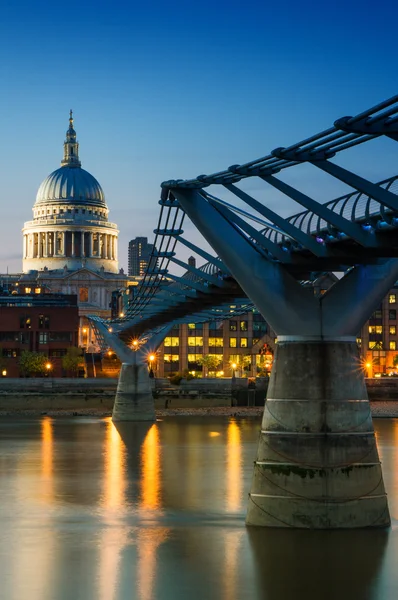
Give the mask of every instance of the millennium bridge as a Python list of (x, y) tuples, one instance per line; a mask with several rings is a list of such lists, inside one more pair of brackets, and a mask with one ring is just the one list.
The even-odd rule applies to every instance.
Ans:
[[(382, 137), (387, 154), (398, 139), (398, 95), (356, 116), (340, 118), (328, 129), (288, 147), (278, 148), (261, 158), (208, 175), (167, 181), (161, 184), (160, 211), (153, 253), (146, 273), (124, 317), (107, 322), (92, 316), (92, 322), (104, 347), (111, 347), (123, 362), (114, 407), (113, 420), (155, 420), (155, 414), (147, 363), (148, 353), (155, 351), (175, 323), (221, 320), (256, 307), (277, 334), (276, 352), (268, 389), (248, 505), (247, 524), (272, 527), (325, 528), (385, 527), (391, 523), (364, 379), (355, 336), (398, 278), (398, 176), (375, 182), (336, 163), (352, 149)], [(327, 202), (309, 196), (283, 180), (284, 171), (305, 163), (351, 189), (350, 193)], [(302, 210), (286, 219), (247, 192), (261, 185), (298, 204)], [(338, 272), (342, 276), (325, 294), (318, 296), (302, 281), (310, 281), (327, 272)], [(214, 251), (212, 255), (184, 237), (184, 219), (189, 219)], [(178, 258), (179, 243), (204, 259), (200, 269)]]

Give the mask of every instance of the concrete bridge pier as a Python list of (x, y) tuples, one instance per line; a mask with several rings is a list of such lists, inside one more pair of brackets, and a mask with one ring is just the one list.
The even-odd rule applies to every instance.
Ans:
[(246, 521), (248, 525), (322, 529), (339, 528), (384, 527), (391, 524), (362, 368), (355, 339), (334, 339), (322, 340), (311, 338), (280, 336), (276, 348), (275, 360), (267, 394), (252, 482)]
[(154, 401), (152, 393), (151, 379), (149, 378), (147, 366), (137, 362), (133, 363), (122, 363), (116, 394), (112, 417), (113, 422), (126, 421), (156, 421)]

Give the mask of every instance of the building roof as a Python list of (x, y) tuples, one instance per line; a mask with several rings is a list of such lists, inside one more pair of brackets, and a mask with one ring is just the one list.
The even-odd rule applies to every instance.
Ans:
[(61, 163), (61, 167), (50, 174), (41, 184), (37, 193), (35, 205), (53, 204), (58, 202), (72, 204), (84, 204), (101, 207), (107, 209), (104, 192), (98, 181), (88, 172), (81, 168), (81, 162), (79, 156), (79, 145), (76, 139), (76, 133), (73, 127), (73, 118), (72, 111), (70, 111), (69, 124), (69, 128), (66, 133), (66, 138), (64, 144), (64, 157)]

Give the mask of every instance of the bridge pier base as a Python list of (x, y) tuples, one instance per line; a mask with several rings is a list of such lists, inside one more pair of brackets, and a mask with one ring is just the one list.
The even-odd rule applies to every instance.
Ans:
[(268, 390), (254, 471), (246, 521), (247, 525), (319, 529), (377, 527), (387, 527), (391, 523), (362, 367), (355, 341), (333, 340), (328, 341), (280, 336), (278, 340), (273, 369)]
[(155, 408), (150, 381), (146, 365), (139, 364), (123, 363), (121, 368), (112, 416), (112, 421), (156, 421)]

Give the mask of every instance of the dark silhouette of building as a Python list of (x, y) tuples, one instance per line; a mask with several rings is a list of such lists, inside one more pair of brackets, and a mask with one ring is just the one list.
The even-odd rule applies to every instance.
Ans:
[[(128, 276), (140, 276), (144, 275), (150, 259), (155, 245), (148, 243), (148, 237), (137, 237), (129, 242), (128, 255)], [(156, 266), (157, 261), (153, 259), (153, 266)]]

